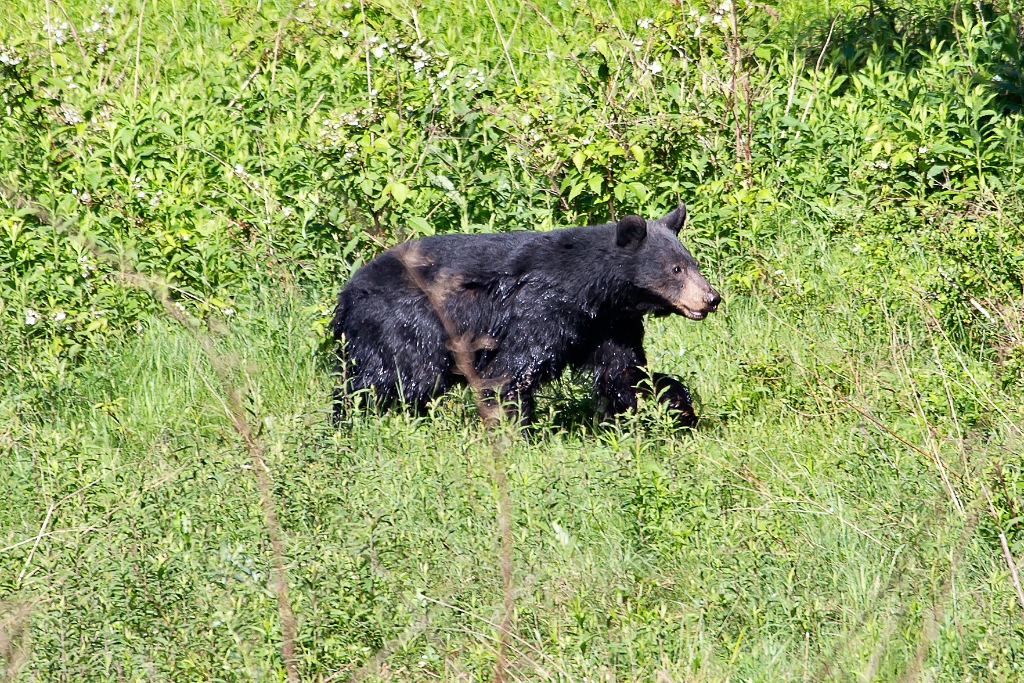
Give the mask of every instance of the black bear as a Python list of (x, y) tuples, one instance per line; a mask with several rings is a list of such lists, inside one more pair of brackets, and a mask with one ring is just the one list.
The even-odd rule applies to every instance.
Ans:
[(677, 238), (687, 213), (682, 205), (658, 221), (629, 215), (614, 223), (541, 232), (522, 231), (493, 234), (447, 234), (412, 240), (383, 253), (359, 269), (340, 292), (331, 327), (339, 346), (339, 370), (344, 380), (335, 397), (338, 412), (346, 392), (371, 388), (382, 405), (401, 401), (422, 412), (428, 401), (466, 379), (458, 372), (451, 336), (476, 339), (472, 360), (477, 376), (491, 387), (488, 397), (514, 409), (523, 425), (530, 423), (538, 385), (557, 378), (567, 367), (592, 369), (594, 390), (608, 417), (636, 407), (638, 391), (654, 391), (687, 427), (696, 423), (688, 389), (674, 377), (645, 370), (643, 315), (678, 313), (697, 321), (716, 309), (722, 299), (699, 271), (697, 263)]

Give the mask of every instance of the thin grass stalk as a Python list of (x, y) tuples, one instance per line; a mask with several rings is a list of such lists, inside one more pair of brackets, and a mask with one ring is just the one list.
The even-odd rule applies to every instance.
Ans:
[[(914, 414), (924, 441), (933, 454), (932, 460), (936, 465), (941, 479), (954, 506), (961, 515), (965, 514), (965, 510), (950, 481), (937, 444), (930, 431), (930, 425), (920, 400), (918, 390), (904, 356), (899, 353), (899, 364), (896, 364), (897, 373), (901, 364), (906, 374), (904, 379), (909, 385), (909, 393), (914, 402)], [(966, 470), (961, 477), (961, 481), (966, 475)]]
[[(730, 33), (727, 40), (730, 65), (730, 75), (728, 97), (728, 105), (733, 116), (734, 124), (737, 162), (749, 164), (751, 160), (751, 152), (748, 141), (744, 135), (739, 113), (739, 101), (740, 79), (744, 81), (743, 88), (746, 94), (746, 104), (749, 109), (749, 76), (744, 69), (741, 74), (743, 58), (738, 31), (738, 11), (735, 2), (730, 2)], [(747, 117), (749, 122), (749, 111)]]
[[(799, 120), (802, 124), (805, 122), (812, 106), (818, 90), (820, 69), (833, 35), (835, 25), (840, 17), (842, 12), (838, 12), (831, 23), (828, 35), (816, 61), (813, 76), (812, 87), (803, 111)], [(795, 139), (800, 138), (800, 131), (798, 130), (795, 135)]]
[[(132, 265), (103, 250), (96, 244), (86, 239), (86, 246), (95, 258), (115, 264), (118, 269), (118, 274), (125, 283), (149, 293), (160, 303), (166, 313), (188, 330), (199, 343), (215, 372), (227, 397), (226, 408), (233, 427), (245, 443), (257, 479), (264, 519), (273, 555), (273, 567), (272, 572), (282, 634), (281, 650), (289, 683), (299, 683), (300, 678), (295, 650), (297, 639), (297, 624), (288, 590), (284, 543), (264, 454), (265, 448), (262, 441), (253, 431), (247, 419), (240, 393), (230, 379), (231, 364), (228, 359), (218, 353), (212, 337), (201, 330), (197, 321), (189, 317), (170, 297), (169, 292), (172, 288), (157, 279), (139, 274)], [(62, 222), (42, 205), (10, 188), (0, 186), (0, 193), (19, 208), (28, 208), (41, 221), (53, 224)], [(36, 544), (52, 514), (53, 509), (68, 497), (50, 507)], [(76, 234), (73, 226), (67, 225), (68, 234)]]
[[(1021, 583), (1017, 566), (1010, 549), (1004, 530), (999, 526), (999, 537), (1003, 556), (1008, 568), (1018, 601), (1022, 609), (1024, 609), (1024, 590)], [(981, 482), (981, 488), (986, 500), (990, 514), (994, 520), (998, 523), (998, 515), (996, 511), (989, 492), (984, 482)]]
[(13, 608), (12, 612), (6, 615), (0, 622), (0, 680), (15, 680), (17, 676), (29, 659), (28, 640), (31, 612), (36, 602), (31, 602), (26, 604), (0, 605), (6, 610)]
[(363, 47), (365, 55), (365, 63), (367, 83), (367, 94), (369, 106), (372, 110), (374, 102), (374, 96), (370, 55), (369, 38), (365, 12), (365, 4), (364, 0), (360, 0), (360, 14), (363, 30)]
[(67, 22), (75, 43), (81, 55), (84, 64), (88, 63), (88, 56), (85, 48), (82, 43), (74, 23), (63, 4), (58, 0), (53, 0), (61, 11)]
[(503, 36), (497, 14), (490, 0), (485, 0), (488, 8), (492, 17), (499, 41), (502, 47), (504, 55), (508, 64), (515, 83), (518, 88), (521, 85), (514, 65), (511, 59), (508, 49), (508, 42)]
[(138, 21), (136, 49), (135, 54), (135, 63), (134, 78), (133, 94), (136, 99), (139, 93), (139, 77), (140, 63), (141, 41), (142, 26), (146, 7), (147, 0), (143, 0)]
[[(227, 359), (218, 353), (212, 338), (198, 327), (197, 322), (189, 318), (183, 310), (175, 305), (168, 295), (166, 288), (154, 288), (151, 282), (142, 281), (142, 286), (150, 291), (169, 315), (191, 332), (202, 348), (218, 378), (226, 395), (229, 415), (234, 429), (244, 441), (257, 479), (264, 519), (273, 554), (273, 580), (278, 607), (282, 638), (281, 646), (288, 683), (299, 683), (300, 679), (295, 651), (295, 644), (297, 640), (297, 624), (288, 590), (284, 543), (265, 457), (265, 448), (261, 439), (254, 434), (246, 416), (240, 393), (230, 379), (230, 365)], [(130, 282), (139, 280), (133, 273), (126, 273), (126, 280)]]
[(498, 627), (499, 634), (495, 678), (496, 683), (504, 683), (508, 674), (508, 654), (513, 625), (515, 606), (513, 560), (514, 543), (512, 534), (513, 514), (505, 461), (507, 441), (495, 431), (502, 421), (503, 411), (499, 400), (488, 399), (488, 392), (497, 391), (502, 381), (486, 380), (477, 374), (473, 361), (475, 352), (484, 348), (492, 348), (494, 341), (488, 338), (477, 338), (472, 332), (460, 333), (455, 323), (445, 311), (445, 299), (454, 282), (442, 279), (430, 284), (418, 271), (427, 262), (415, 249), (399, 247), (392, 252), (399, 260), (417, 288), (421, 290), (444, 328), (457, 369), (466, 379), (472, 390), (478, 411), (485, 428), (485, 438), (491, 451), (499, 497), (498, 523), (500, 542), (499, 558), (503, 592), (503, 611)]

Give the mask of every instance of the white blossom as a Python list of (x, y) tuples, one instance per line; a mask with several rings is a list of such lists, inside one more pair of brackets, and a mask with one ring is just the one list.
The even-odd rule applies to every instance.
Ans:
[(63, 45), (65, 41), (66, 43), (68, 32), (70, 28), (69, 22), (65, 21), (59, 24), (50, 23), (48, 22), (43, 25), (43, 28), (58, 46)]
[(2, 43), (0, 43), (0, 64), (11, 66), (14, 66), (21, 63), (22, 59), (15, 50), (15, 48), (6, 46)]
[(70, 125), (74, 125), (85, 122), (79, 111), (74, 106), (67, 104), (62, 104), (60, 108), (61, 117), (66, 124)]
[(38, 313), (32, 309), (27, 309), (25, 312), (25, 325), (29, 326), (33, 326), (39, 321), (40, 317)]

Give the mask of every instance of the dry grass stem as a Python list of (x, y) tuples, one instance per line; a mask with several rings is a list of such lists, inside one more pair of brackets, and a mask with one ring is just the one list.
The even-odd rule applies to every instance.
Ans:
[[(479, 414), (484, 424), (486, 436), (492, 455), (495, 479), (499, 495), (498, 525), (500, 544), (499, 558), (503, 589), (503, 610), (499, 626), (499, 640), (495, 673), (496, 683), (504, 683), (508, 672), (507, 652), (513, 628), (515, 608), (513, 557), (513, 513), (505, 460), (505, 436), (494, 432), (503, 420), (503, 410), (500, 399), (500, 382), (482, 379), (477, 372), (474, 363), (475, 352), (494, 343), (491, 339), (477, 337), (471, 330), (461, 334), (456, 324), (445, 311), (445, 299), (455, 283), (441, 276), (434, 282), (428, 282), (419, 271), (429, 261), (413, 248), (401, 247), (393, 252), (403, 265), (412, 282), (422, 292), (445, 330), (457, 369), (466, 379), (473, 392)], [(495, 391), (494, 401), (487, 396), (488, 391)]]

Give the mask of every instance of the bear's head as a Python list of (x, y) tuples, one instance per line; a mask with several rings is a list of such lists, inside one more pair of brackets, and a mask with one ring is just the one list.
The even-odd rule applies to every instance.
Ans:
[(686, 207), (681, 203), (678, 208), (661, 219), (648, 220), (636, 215), (625, 216), (616, 224), (616, 246), (627, 253), (632, 266), (632, 282), (643, 294), (642, 307), (655, 313), (679, 313), (693, 320), (701, 320), (716, 310), (721, 300), (720, 294), (711, 286), (700, 272), (696, 261), (678, 239), (678, 234), (686, 219)]

